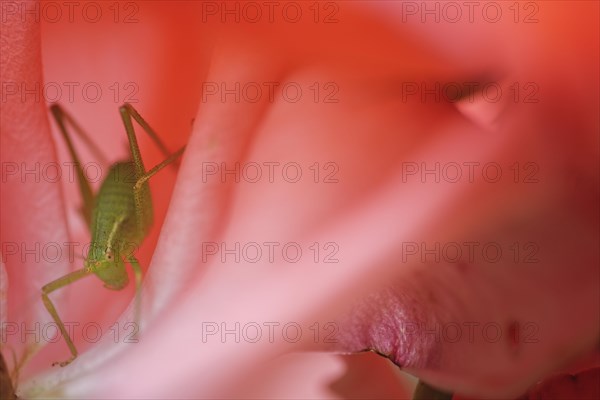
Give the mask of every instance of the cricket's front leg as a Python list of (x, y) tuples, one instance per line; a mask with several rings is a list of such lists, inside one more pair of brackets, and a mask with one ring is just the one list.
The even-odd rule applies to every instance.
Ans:
[(59, 365), (63, 367), (69, 364), (77, 357), (78, 353), (76, 348), (56, 310), (48, 295), (54, 291), (70, 284), (90, 274), (91, 273), (84, 268), (70, 273), (42, 287), (42, 299), (45, 306), (57, 325), (72, 355), (70, 359), (60, 362), (56, 362), (52, 363), (52, 366)]

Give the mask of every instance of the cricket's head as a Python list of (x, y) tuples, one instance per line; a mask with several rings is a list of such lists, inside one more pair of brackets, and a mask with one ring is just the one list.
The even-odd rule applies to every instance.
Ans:
[(119, 290), (127, 286), (129, 280), (125, 269), (125, 265), (121, 257), (111, 249), (108, 248), (101, 251), (90, 251), (86, 260), (84, 263), (86, 270), (92, 272), (104, 282), (106, 288), (114, 290)]

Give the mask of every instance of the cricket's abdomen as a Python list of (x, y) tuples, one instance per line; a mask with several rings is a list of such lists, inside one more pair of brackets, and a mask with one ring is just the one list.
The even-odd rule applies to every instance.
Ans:
[(102, 259), (107, 248), (111, 248), (116, 252), (127, 252), (123, 248), (131, 250), (139, 245), (147, 233), (152, 222), (152, 209), (151, 200), (147, 184), (143, 191), (143, 208), (144, 212), (142, 216), (141, 231), (138, 226), (134, 200), (134, 186), (136, 182), (135, 167), (131, 161), (117, 163), (112, 166), (95, 199), (95, 205), (92, 217), (92, 245), (87, 258)]

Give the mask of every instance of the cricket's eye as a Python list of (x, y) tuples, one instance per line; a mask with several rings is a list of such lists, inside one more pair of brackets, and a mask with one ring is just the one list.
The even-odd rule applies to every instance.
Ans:
[(107, 249), (105, 253), (106, 259), (111, 260), (113, 259), (113, 255), (112, 250), (108, 249)]

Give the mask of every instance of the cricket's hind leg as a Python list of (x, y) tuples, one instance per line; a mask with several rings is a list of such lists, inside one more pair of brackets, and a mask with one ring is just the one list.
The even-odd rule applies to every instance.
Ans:
[[(153, 219), (151, 198), (147, 181), (155, 174), (168, 165), (174, 162), (183, 154), (185, 147), (171, 154), (155, 132), (145, 120), (141, 116), (134, 107), (127, 103), (119, 108), (128, 138), (133, 162), (135, 166), (135, 171), (136, 179), (134, 187), (134, 197), (138, 234), (139, 237), (144, 237), (149, 229)], [(156, 143), (165, 156), (165, 160), (146, 172), (133, 126), (132, 119), (135, 119), (152, 140)]]
[(94, 197), (89, 183), (83, 171), (83, 167), (72, 141), (69, 132), (67, 128), (67, 124), (72, 127), (74, 131), (84, 142), (99, 161), (106, 165), (107, 163), (102, 153), (72, 116), (68, 113), (58, 104), (54, 104), (49, 108), (67, 145), (70, 155), (75, 166), (79, 186), (83, 202), (82, 210), (81, 211), (88, 228), (91, 228), (92, 211), (94, 206)]

